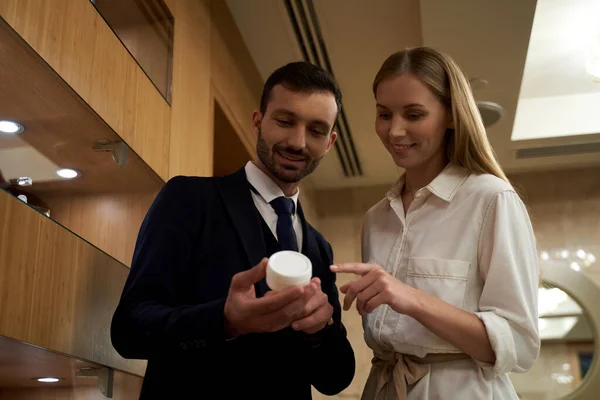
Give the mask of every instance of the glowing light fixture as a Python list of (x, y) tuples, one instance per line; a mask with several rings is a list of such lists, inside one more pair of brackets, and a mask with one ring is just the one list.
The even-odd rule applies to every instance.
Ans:
[(12, 121), (4, 120), (0, 120), (0, 132), (8, 134), (16, 134), (20, 133), (24, 131), (24, 127), (20, 124)]
[(41, 378), (38, 378), (37, 380), (38, 382), (47, 383), (55, 383), (60, 381), (60, 379), (59, 378), (51, 377), (45, 377)]
[(56, 171), (57, 175), (65, 179), (72, 179), (77, 177), (81, 175), (79, 172), (73, 169), (67, 168), (63, 168)]

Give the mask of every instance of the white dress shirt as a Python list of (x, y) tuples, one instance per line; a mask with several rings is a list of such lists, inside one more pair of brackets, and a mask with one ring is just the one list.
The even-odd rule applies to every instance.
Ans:
[(277, 240), (278, 239), (276, 229), (278, 216), (275, 211), (269, 203), (277, 197), (284, 196), (294, 201), (294, 209), (292, 217), (293, 226), (297, 239), (299, 251), (302, 251), (303, 236), (302, 229), (302, 223), (297, 213), (299, 190), (291, 197), (287, 197), (273, 180), (261, 170), (250, 160), (245, 166), (245, 170), (248, 182), (255, 188), (258, 194), (253, 191), (251, 193), (256, 207)]
[[(446, 399), (488, 399), (501, 400), (518, 398), (507, 374), (527, 371), (537, 359), (540, 346), (538, 327), (538, 262), (535, 238), (526, 208), (509, 183), (491, 175), (473, 173), (450, 163), (430, 184), (418, 191), (405, 216), (401, 194), (404, 183), (404, 176), (394, 185), (384, 198), (367, 212), (364, 219), (362, 248), (363, 262), (379, 264), (402, 282), (476, 315), (483, 321), (496, 356), (495, 364), (488, 364), (471, 359), (431, 365), (430, 372), (409, 391), (407, 400)], [(396, 313), (388, 305), (382, 305), (363, 318), (365, 340), (376, 355), (397, 352), (422, 357), (429, 353), (456, 353), (460, 351), (409, 316)]]

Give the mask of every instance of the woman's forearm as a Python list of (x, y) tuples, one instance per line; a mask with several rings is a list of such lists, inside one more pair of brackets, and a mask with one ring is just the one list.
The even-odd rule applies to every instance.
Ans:
[(490, 343), (484, 323), (474, 314), (451, 305), (435, 297), (415, 289), (415, 301), (409, 315), (438, 336), (470, 356), (477, 360), (493, 364), (496, 359), (495, 353)]

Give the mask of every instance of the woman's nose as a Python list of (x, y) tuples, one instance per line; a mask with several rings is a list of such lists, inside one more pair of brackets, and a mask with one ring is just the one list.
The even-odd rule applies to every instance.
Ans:
[(406, 136), (406, 129), (401, 119), (401, 118), (394, 116), (390, 127), (389, 135), (392, 137), (401, 137)]

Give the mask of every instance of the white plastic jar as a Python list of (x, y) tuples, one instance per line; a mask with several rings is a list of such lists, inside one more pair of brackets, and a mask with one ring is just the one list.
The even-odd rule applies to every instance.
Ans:
[(295, 251), (280, 251), (272, 255), (268, 261), (266, 275), (266, 280), (268, 287), (275, 291), (283, 290), (287, 287), (296, 285), (303, 286), (309, 284), (312, 277), (312, 264), (309, 258), (303, 254)]

